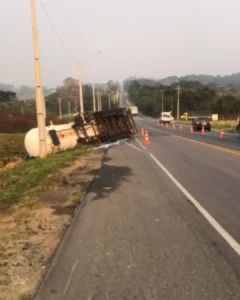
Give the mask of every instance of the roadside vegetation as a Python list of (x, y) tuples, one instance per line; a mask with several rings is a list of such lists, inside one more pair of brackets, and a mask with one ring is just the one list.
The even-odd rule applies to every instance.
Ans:
[(49, 261), (60, 241), (64, 233), (71, 223), (76, 208), (80, 203), (81, 197), (86, 191), (96, 173), (101, 167), (104, 151), (94, 151), (90, 148), (86, 146), (51, 155), (44, 159), (35, 159), (27, 161), (22, 160), (12, 168), (0, 171), (0, 190), (1, 190), (0, 201), (0, 299), (8, 300), (23, 299), (31, 299), (39, 283), (47, 268)]
[(16, 157), (20, 157), (24, 155), (24, 134), (0, 134), (0, 171), (5, 164), (9, 162)]
[(90, 150), (83, 148), (77, 148), (69, 151), (51, 155), (44, 159), (36, 159), (28, 161), (23, 161), (18, 164), (13, 168), (4, 171), (0, 173), (0, 188), (1, 192), (0, 199), (0, 207), (7, 207), (15, 203), (18, 203), (24, 194), (29, 193), (29, 189), (33, 188), (37, 186), (43, 191), (50, 185), (53, 183), (53, 177), (50, 181), (47, 175), (53, 174), (61, 168), (65, 167), (70, 163), (75, 160), (79, 157), (88, 154)]
[(237, 124), (236, 123), (236, 119), (235, 121), (233, 120), (229, 120), (227, 121), (218, 121), (212, 122), (212, 128), (218, 130), (224, 129), (225, 133), (226, 132), (236, 133), (236, 128)]
[[(10, 85), (0, 85), (0, 133), (24, 133), (37, 126), (36, 112), (35, 89), (28, 87), (21, 87), (20, 90)], [(73, 114), (79, 112), (79, 81), (73, 78), (67, 78), (63, 80), (62, 85), (55, 89), (49, 90), (43, 89), (45, 90), (46, 110), (46, 124), (49, 125), (51, 120), (54, 124), (61, 124), (65, 122), (71, 122)], [(95, 87), (96, 99), (99, 92), (101, 92), (102, 98), (102, 105), (103, 109), (107, 109), (109, 106), (109, 95), (111, 95), (111, 108), (117, 107), (118, 103), (115, 103), (114, 98), (117, 94), (120, 84), (110, 79), (107, 83), (101, 84), (96, 84)], [(84, 101), (84, 111), (93, 111), (93, 89), (91, 85), (85, 84), (83, 85)], [(25, 93), (32, 96), (26, 101), (22, 100), (18, 100), (18, 95), (21, 99), (25, 90)], [(61, 99), (61, 113), (64, 118), (60, 119), (59, 99)]]
[(44, 159), (36, 159), (24, 160), (24, 134), (0, 134), (0, 241), (0, 299), (8, 300), (23, 299), (32, 299), (33, 294), (47, 267), (49, 261), (60, 241), (65, 231), (70, 224), (76, 208), (80, 203), (82, 197), (102, 163), (103, 151), (93, 151), (91, 147), (83, 146), (48, 156)]
[(164, 86), (162, 81), (157, 81), (140, 78), (142, 79), (130, 79), (124, 82), (124, 87), (129, 96), (129, 100), (136, 105), (143, 114), (153, 117), (159, 117), (160, 113), (162, 110), (162, 94), (164, 97), (164, 104), (163, 111), (171, 111), (176, 119), (177, 99), (177, 86), (180, 85), (180, 115), (187, 111), (210, 111), (214, 114), (219, 114), (219, 120), (236, 120), (240, 110), (240, 82), (238, 86), (220, 86), (214, 83), (205, 84), (195, 81), (190, 81), (184, 80)]
[[(236, 133), (236, 121), (232, 120), (228, 120), (224, 121), (220, 120), (221, 121), (213, 121), (212, 124), (212, 130), (219, 131), (222, 129), (224, 129), (225, 132), (234, 133)], [(189, 125), (189, 126), (193, 123), (190, 121), (181, 121), (177, 122), (177, 123), (185, 125)]]

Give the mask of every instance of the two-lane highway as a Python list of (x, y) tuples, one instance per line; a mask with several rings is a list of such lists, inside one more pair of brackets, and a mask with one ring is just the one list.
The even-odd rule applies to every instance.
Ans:
[(103, 167), (95, 179), (84, 201), (84, 206), (78, 211), (73, 223), (59, 248), (51, 266), (35, 298), (37, 300), (105, 300), (109, 299), (176, 300), (240, 300), (240, 199), (239, 195), (240, 169), (240, 162), (237, 150), (226, 141), (229, 149), (210, 144), (197, 143), (197, 138), (205, 138), (197, 134), (191, 135), (184, 131), (174, 135), (173, 130), (157, 127), (155, 122), (149, 119), (138, 117), (136, 121), (139, 127), (149, 130), (150, 145), (143, 146), (144, 139), (140, 136), (109, 149), (103, 162)]
[[(159, 127), (154, 120), (138, 117), (137, 122), (139, 127), (149, 131), (150, 145), (146, 147), (146, 151), (153, 154), (166, 168), (207, 211), (226, 231), (237, 243), (240, 243), (240, 142), (237, 135), (227, 134), (224, 140), (220, 139), (218, 133), (214, 132), (207, 133), (203, 136), (198, 132), (190, 133), (188, 128), (184, 127), (181, 132), (178, 126), (175, 130), (171, 125), (169, 128), (163, 127)], [(239, 264), (239, 260), (234, 260), (233, 265), (238, 265), (238, 272), (240, 271)], [(228, 255), (232, 255), (231, 251), (227, 251)], [(240, 255), (240, 249), (238, 244), (237, 247)], [(221, 238), (217, 241), (222, 244)], [(142, 144), (144, 139), (140, 138)], [(222, 251), (226, 253), (226, 248)]]
[(194, 140), (197, 141), (210, 144), (210, 145), (214, 145), (222, 147), (225, 147), (229, 149), (235, 150), (240, 152), (240, 139), (239, 139), (237, 134), (228, 133), (224, 133), (224, 140), (220, 139), (220, 129), (218, 133), (217, 131), (205, 132), (204, 136), (201, 135), (201, 132), (197, 131), (199, 132), (190, 133), (190, 125), (181, 125), (182, 129), (180, 132), (180, 124), (174, 124), (176, 129), (173, 129), (173, 124), (171, 124), (166, 129), (166, 125), (162, 126), (157, 125), (157, 120), (154, 120), (150, 118), (143, 118), (139, 117), (136, 119), (140, 121), (139, 126), (140, 128), (141, 126), (141, 121), (145, 120), (144, 121), (144, 123), (145, 129), (160, 130), (168, 134)]

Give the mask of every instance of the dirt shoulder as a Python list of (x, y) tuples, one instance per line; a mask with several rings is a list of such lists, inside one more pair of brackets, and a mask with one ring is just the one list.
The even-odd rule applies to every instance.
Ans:
[(88, 153), (79, 157), (63, 169), (54, 170), (54, 172), (46, 174), (46, 178), (41, 181), (29, 190), (18, 203), (13, 205), (10, 210), (4, 210), (0, 211), (0, 300), (18, 300), (31, 299), (31, 296), (45, 272), (48, 264), (65, 231), (70, 224), (76, 208), (80, 203), (81, 197), (85, 192), (95, 175), (97, 171), (101, 168), (104, 151), (88, 151)]

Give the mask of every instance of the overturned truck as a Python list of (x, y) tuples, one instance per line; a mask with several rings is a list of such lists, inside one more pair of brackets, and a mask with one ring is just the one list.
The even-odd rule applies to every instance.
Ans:
[(137, 128), (134, 121), (130, 111), (122, 108), (118, 108), (112, 110), (100, 111), (92, 113), (85, 113), (83, 118), (79, 114), (74, 117), (74, 125), (72, 126), (78, 136), (78, 143), (98, 143), (113, 142), (117, 140), (122, 139), (128, 138), (137, 133)]
[[(80, 114), (76, 114), (72, 123), (57, 125), (51, 125), (46, 127), (47, 153), (49, 154), (67, 150), (75, 147), (79, 144), (95, 144), (108, 143), (127, 138), (129, 138), (138, 132), (134, 120), (130, 111), (122, 108), (115, 109), (90, 113), (85, 113), (82, 117)], [(25, 147), (28, 154), (33, 157), (39, 157), (39, 147), (38, 128), (33, 128), (25, 135)]]

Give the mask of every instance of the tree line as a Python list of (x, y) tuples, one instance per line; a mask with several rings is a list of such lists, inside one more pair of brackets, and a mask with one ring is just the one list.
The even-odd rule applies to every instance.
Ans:
[(130, 101), (137, 105), (140, 111), (145, 114), (157, 118), (162, 110), (162, 96), (164, 100), (164, 111), (171, 111), (176, 118), (177, 106), (177, 86), (180, 85), (180, 114), (189, 111), (210, 111), (219, 115), (220, 118), (225, 119), (235, 118), (240, 113), (240, 88), (231, 86), (227, 86), (205, 85), (197, 81), (182, 81), (168, 85), (163, 85), (153, 80), (148, 80), (147, 84), (143, 84), (141, 80), (133, 79), (125, 80), (124, 85), (124, 90), (128, 93)]
[[(64, 79), (61, 86), (58, 86), (54, 92), (47, 96), (45, 96), (46, 106), (46, 111), (47, 115), (52, 116), (59, 116), (59, 98), (61, 98), (61, 110), (63, 115), (68, 113), (74, 114), (80, 110), (79, 91), (79, 87), (78, 80), (70, 77)], [(31, 100), (18, 101), (16, 93), (11, 91), (0, 91), (0, 111), (8, 113), (16, 116), (28, 114), (36, 112), (36, 102), (34, 98)], [(115, 97), (120, 87), (120, 83), (110, 80), (104, 84), (95, 84), (96, 103), (97, 101), (97, 94), (101, 91), (102, 99), (102, 109), (109, 109), (109, 93), (111, 96), (111, 107), (113, 108), (119, 106), (116, 102), (114, 97)], [(93, 111), (93, 89), (92, 85), (88, 84), (83, 84), (83, 89), (84, 111)]]

